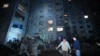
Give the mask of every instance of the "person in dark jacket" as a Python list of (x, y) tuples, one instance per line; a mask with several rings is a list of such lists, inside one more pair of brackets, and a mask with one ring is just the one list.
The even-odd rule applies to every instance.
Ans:
[(76, 37), (73, 37), (73, 41), (74, 41), (73, 45), (75, 52), (76, 56), (81, 56), (80, 51), (80, 44)]

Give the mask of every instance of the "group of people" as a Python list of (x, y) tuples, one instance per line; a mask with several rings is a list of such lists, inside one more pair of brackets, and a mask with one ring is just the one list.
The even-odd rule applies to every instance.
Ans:
[[(71, 53), (71, 48), (69, 43), (64, 37), (63, 39), (60, 43), (56, 48), (57, 51), (59, 47), (60, 48), (61, 46), (63, 56), (68, 56), (68, 53)], [(74, 42), (73, 43), (73, 48), (74, 46), (73, 50), (75, 51), (75, 55), (77, 56), (81, 56), (80, 51), (80, 44), (76, 37), (74, 37), (72, 38)]]

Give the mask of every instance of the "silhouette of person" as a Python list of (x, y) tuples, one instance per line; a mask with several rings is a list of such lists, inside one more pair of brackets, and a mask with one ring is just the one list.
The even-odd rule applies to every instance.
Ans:
[(74, 41), (73, 45), (75, 52), (76, 56), (81, 56), (80, 53), (80, 44), (76, 37), (73, 37), (73, 41)]
[(56, 48), (57, 50), (60, 46), (61, 47), (63, 56), (68, 56), (68, 51), (70, 50), (71, 52), (70, 44), (69, 46), (68, 40), (67, 42), (65, 38), (64, 37), (62, 42), (61, 40), (61, 42)]

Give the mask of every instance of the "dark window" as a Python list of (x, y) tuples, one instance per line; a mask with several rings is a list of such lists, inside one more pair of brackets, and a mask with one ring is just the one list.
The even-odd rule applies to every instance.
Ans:
[(63, 18), (61, 15), (59, 18)]
[(79, 21), (79, 24), (83, 24), (83, 21)]
[(87, 23), (89, 23), (89, 20), (86, 20)]
[(84, 26), (80, 26), (81, 30), (83, 27)]
[(21, 0), (23, 4), (24, 3), (27, 7), (28, 3), (28, 0)]
[(61, 5), (61, 3), (56, 3), (56, 5)]
[(23, 25), (20, 25), (19, 28), (22, 29), (23, 29)]
[(75, 24), (77, 22), (73, 21), (72, 20), (72, 24)]
[(44, 16), (40, 16), (40, 18), (44, 18)]
[(92, 33), (92, 30), (88, 30), (89, 33)]
[(73, 26), (73, 28), (76, 28), (76, 26)]
[(79, 32), (82, 34), (85, 32), (82, 30)]
[(39, 25), (43, 25), (43, 21), (41, 21), (40, 20)]
[(17, 24), (13, 24), (13, 26), (11, 27), (18, 28), (18, 25)]
[(40, 14), (41, 13), (44, 11), (40, 10)]
[(56, 11), (62, 11), (64, 9), (62, 8), (57, 8)]
[(21, 24), (13, 24), (13, 26), (11, 27), (18, 28), (22, 29), (23, 27), (23, 25)]
[(89, 28), (91, 28), (91, 26), (89, 25), (86, 26)]
[(15, 17), (19, 19), (24, 21), (24, 17), (17, 12), (16, 11)]
[(53, 12), (53, 9), (49, 9), (48, 12)]

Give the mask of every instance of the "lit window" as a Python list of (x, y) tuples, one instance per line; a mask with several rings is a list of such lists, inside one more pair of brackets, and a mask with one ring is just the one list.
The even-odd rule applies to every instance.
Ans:
[(56, 28), (58, 29), (57, 30), (58, 32), (63, 31), (63, 27), (61, 26)]
[(48, 31), (53, 31), (53, 27), (48, 27)]
[(18, 9), (23, 12), (26, 12), (25, 7), (24, 7), (20, 4), (18, 4)]
[(5, 4), (4, 3), (3, 8), (8, 8), (9, 6), (9, 4)]
[(48, 20), (48, 24), (53, 24), (53, 20)]
[(66, 13), (64, 16), (68, 16)]
[(84, 15), (84, 18), (87, 19), (88, 17), (88, 15)]

